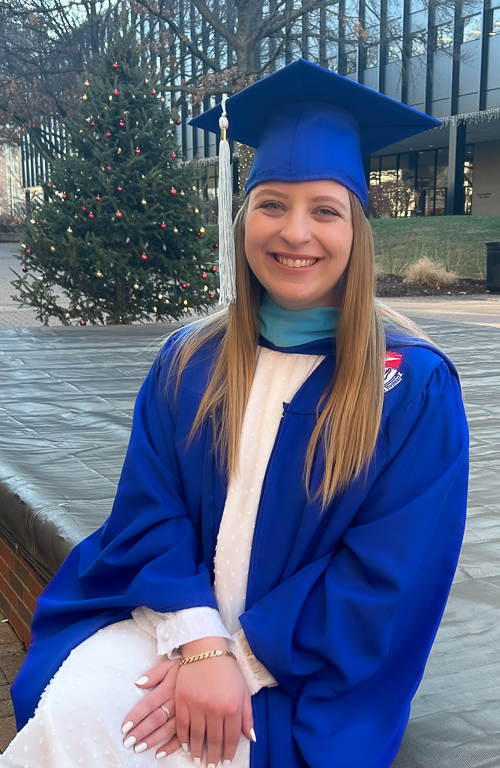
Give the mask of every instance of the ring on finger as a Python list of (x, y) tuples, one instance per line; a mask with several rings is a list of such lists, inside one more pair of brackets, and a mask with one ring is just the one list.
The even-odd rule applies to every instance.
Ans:
[(162, 704), (160, 706), (162, 710), (166, 713), (167, 717), (167, 721), (171, 719), (171, 715), (169, 709), (166, 705)]

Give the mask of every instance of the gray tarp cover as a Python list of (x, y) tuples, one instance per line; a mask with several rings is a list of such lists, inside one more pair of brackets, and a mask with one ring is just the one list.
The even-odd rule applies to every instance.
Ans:
[[(62, 329), (17, 329), (0, 331), (0, 530), (42, 574), (51, 575), (74, 544), (98, 527), (109, 513), (127, 443), (134, 399), (153, 357), (155, 347), (169, 327), (136, 326), (117, 328)], [(425, 329), (454, 361), (460, 371), (471, 432), (471, 482), (468, 529), (454, 586), (421, 686), (414, 700), (410, 722), (394, 768), (500, 768), (500, 329), (423, 320)]]

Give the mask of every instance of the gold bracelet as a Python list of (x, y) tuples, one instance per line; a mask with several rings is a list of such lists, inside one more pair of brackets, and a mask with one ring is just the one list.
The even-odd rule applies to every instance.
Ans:
[(180, 666), (209, 658), (222, 656), (224, 655), (236, 659), (235, 654), (228, 650), (212, 650), (200, 654), (184, 658), (180, 661)]

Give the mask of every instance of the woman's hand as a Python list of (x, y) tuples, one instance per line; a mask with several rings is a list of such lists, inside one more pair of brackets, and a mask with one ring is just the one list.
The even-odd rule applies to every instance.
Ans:
[[(247, 685), (235, 659), (223, 655), (181, 666), (178, 674), (175, 695), (176, 722), (177, 738), (185, 751), (190, 749), (195, 767), (201, 763), (205, 737), (207, 752), (207, 767), (215, 767), (221, 759), (226, 767), (234, 757), (242, 732), (249, 740), (254, 739), (251, 700)], [(228, 650), (227, 642), (221, 638), (206, 638), (182, 646), (183, 657), (186, 657), (217, 649)], [(172, 745), (168, 744), (170, 754)]]
[[(124, 745), (128, 748), (133, 747), (138, 753), (150, 748), (170, 741), (176, 732), (175, 704), (175, 690), (180, 661), (165, 659), (144, 674), (135, 684), (141, 689), (153, 688), (127, 715), (122, 724), (122, 732), (124, 736)], [(165, 750), (158, 750), (158, 753), (165, 752)]]

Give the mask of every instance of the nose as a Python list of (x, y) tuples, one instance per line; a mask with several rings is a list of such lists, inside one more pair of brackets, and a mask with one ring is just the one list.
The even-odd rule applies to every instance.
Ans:
[(282, 221), (282, 228), (280, 233), (283, 240), (292, 247), (296, 247), (305, 243), (309, 242), (311, 238), (311, 234), (308, 217), (304, 212), (296, 209), (290, 209), (286, 214)]

